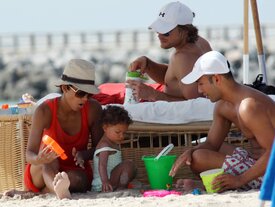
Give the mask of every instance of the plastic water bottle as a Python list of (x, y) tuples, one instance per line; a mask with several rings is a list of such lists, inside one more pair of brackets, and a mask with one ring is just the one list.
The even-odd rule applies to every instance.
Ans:
[(43, 143), (51, 147), (52, 150), (61, 157), (62, 161), (63, 160), (67, 159), (67, 156), (61, 146), (53, 139), (49, 136), (48, 135), (44, 135), (42, 139)]
[[(124, 105), (127, 104), (134, 104), (139, 103), (139, 100), (136, 100), (135, 96), (133, 94), (133, 90), (126, 82), (125, 89), (125, 94)], [(126, 75), (126, 81), (129, 80), (143, 81), (144, 80), (143, 76), (140, 72), (136, 71), (132, 71), (134, 72), (127, 72)]]

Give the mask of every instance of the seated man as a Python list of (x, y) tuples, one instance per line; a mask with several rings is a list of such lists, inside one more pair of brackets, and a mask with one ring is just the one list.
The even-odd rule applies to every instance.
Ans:
[[(263, 93), (248, 86), (245, 86), (236, 82), (231, 74), (229, 63), (223, 55), (216, 51), (211, 51), (201, 56), (196, 62), (191, 73), (184, 77), (181, 82), (188, 84), (198, 82), (198, 91), (215, 103), (216, 101), (213, 118), (213, 122), (205, 142), (191, 149), (185, 151), (177, 160), (170, 171), (170, 175), (174, 176), (182, 165), (189, 165), (194, 172), (199, 173), (206, 170), (217, 168), (224, 168), (225, 174), (217, 177), (213, 182), (214, 188), (220, 188), (219, 192), (231, 189), (259, 189), (265, 172), (275, 134), (275, 104), (273, 100)], [(224, 140), (228, 133), (233, 122), (239, 128), (242, 133), (251, 143), (252, 148), (247, 151), (241, 148), (232, 146), (223, 146)], [(178, 184), (188, 187), (195, 187), (190, 180), (179, 180)]]
[(145, 56), (139, 57), (130, 64), (129, 69), (131, 71), (139, 70), (143, 73), (147, 73), (154, 81), (165, 86), (164, 91), (160, 91), (138, 81), (131, 80), (127, 81), (134, 92), (136, 99), (141, 99), (149, 101), (156, 101), (160, 100), (171, 101), (179, 101), (196, 98), (201, 96), (197, 90), (197, 83), (189, 84), (191, 85), (182, 84), (180, 80), (191, 71), (196, 60), (203, 54), (211, 50), (209, 43), (204, 39), (198, 35), (198, 29), (192, 25), (194, 14), (187, 6), (179, 2), (171, 2), (164, 6), (160, 11), (157, 20), (148, 27), (158, 34), (161, 48), (166, 49), (174, 48), (175, 50), (171, 54), (168, 65), (155, 62)]

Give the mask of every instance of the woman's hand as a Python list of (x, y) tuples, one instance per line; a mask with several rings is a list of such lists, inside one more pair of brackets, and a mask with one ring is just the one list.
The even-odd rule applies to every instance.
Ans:
[(75, 164), (77, 166), (79, 166), (83, 169), (85, 169), (84, 165), (84, 161), (85, 162), (83, 157), (84, 157), (82, 152), (81, 151), (77, 151), (75, 147), (72, 149), (72, 154), (74, 158)]
[(56, 158), (60, 156), (59, 155), (55, 153), (53, 149), (49, 146), (45, 145), (45, 147), (41, 150), (39, 152), (36, 159), (37, 164), (46, 164), (51, 162), (56, 159)]

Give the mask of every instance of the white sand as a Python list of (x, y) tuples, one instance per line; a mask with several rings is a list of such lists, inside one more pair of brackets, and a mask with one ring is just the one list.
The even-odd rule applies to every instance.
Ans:
[[(72, 207), (80, 206), (83, 207), (95, 207), (99, 206), (110, 207), (138, 207), (142, 206), (149, 207), (161, 206), (172, 207), (179, 207), (177, 206), (186, 207), (260, 207), (259, 191), (252, 190), (247, 192), (242, 192), (232, 191), (220, 194), (205, 194), (199, 195), (187, 194), (179, 196), (174, 195), (170, 195), (163, 198), (149, 197), (146, 198), (142, 196), (138, 190), (126, 190), (128, 191), (123, 191), (108, 193), (97, 193), (89, 192), (85, 194), (73, 194), (71, 200), (68, 199), (58, 200), (54, 195), (48, 194), (36, 196), (28, 199), (21, 199), (19, 195), (18, 195), (13, 198), (5, 197), (3, 196), (0, 200), (0, 206), (14, 207), (12, 206), (53, 207), (57, 206)], [(266, 202), (264, 207), (270, 207), (272, 203)]]

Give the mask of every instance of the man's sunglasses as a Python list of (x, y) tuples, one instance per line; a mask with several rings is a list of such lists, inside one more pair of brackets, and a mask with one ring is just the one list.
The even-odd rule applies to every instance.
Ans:
[(168, 32), (161, 35), (168, 37), (170, 34), (172, 30)]
[(86, 96), (89, 98), (93, 95), (91, 94), (90, 94), (84, 91), (77, 89), (76, 89), (70, 85), (67, 86), (74, 92), (76, 97), (78, 98), (82, 98)]
[(170, 36), (171, 33), (176, 27), (175, 28), (166, 33), (162, 34), (162, 35), (167, 37)]

